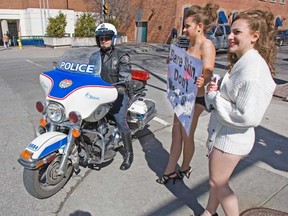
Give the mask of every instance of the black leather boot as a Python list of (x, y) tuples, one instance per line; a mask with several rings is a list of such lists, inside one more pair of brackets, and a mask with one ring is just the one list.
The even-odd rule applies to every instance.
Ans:
[(123, 161), (120, 167), (121, 170), (125, 170), (129, 169), (133, 161), (133, 154), (132, 141), (131, 132), (126, 133), (122, 132), (124, 133), (121, 133), (124, 146), (125, 152), (123, 157)]

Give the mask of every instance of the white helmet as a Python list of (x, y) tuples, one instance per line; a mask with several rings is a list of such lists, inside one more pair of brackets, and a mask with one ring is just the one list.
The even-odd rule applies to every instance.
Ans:
[(102, 23), (96, 28), (95, 33), (96, 38), (96, 42), (99, 48), (100, 46), (99, 36), (110, 36), (112, 39), (112, 46), (115, 46), (116, 42), (117, 35), (117, 31), (114, 25), (110, 23)]

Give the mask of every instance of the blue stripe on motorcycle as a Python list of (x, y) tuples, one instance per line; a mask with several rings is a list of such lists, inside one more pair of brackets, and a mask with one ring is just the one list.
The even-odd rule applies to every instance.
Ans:
[(67, 137), (63, 138), (62, 140), (60, 140), (57, 142), (51, 145), (50, 145), (44, 149), (41, 153), (38, 158), (40, 159), (41, 158), (50, 154), (51, 153), (52, 153), (61, 148), (67, 144)]
[[(85, 74), (81, 73), (81, 74), (62, 71), (57, 69), (56, 70), (52, 70), (47, 72), (43, 72), (42, 75), (43, 75), (50, 79), (52, 83), (51, 89), (48, 96), (52, 98), (61, 99), (63, 99), (75, 91), (80, 88), (95, 86), (101, 87), (108, 88), (112, 87), (112, 85), (106, 82), (100, 77), (89, 74)], [(60, 87), (60, 82), (66, 80), (73, 84), (69, 85), (71, 86), (65, 87)]]

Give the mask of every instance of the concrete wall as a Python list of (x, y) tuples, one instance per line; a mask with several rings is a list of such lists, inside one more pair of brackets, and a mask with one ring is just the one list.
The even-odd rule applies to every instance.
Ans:
[[(59, 11), (58, 9), (51, 9), (47, 10), (35, 8), (28, 8), (25, 10), (6, 10), (0, 9), (0, 20), (19, 20), (18, 28), (21, 30), (21, 35), (24, 36), (34, 36), (45, 35), (46, 31), (46, 28), (49, 22), (48, 21), (48, 17), (55, 17), (58, 15)], [(67, 25), (65, 30), (67, 34), (72, 35), (74, 32), (74, 26), (75, 22), (77, 19), (77, 14), (78, 16), (83, 12), (76, 12), (72, 10), (62, 10), (60, 11), (66, 15), (66, 17)], [(2, 29), (3, 31), (3, 26)]]

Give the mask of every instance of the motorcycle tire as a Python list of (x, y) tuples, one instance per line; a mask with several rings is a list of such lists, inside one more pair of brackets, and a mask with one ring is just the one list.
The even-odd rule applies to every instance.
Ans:
[(59, 156), (53, 160), (50, 164), (47, 164), (42, 166), (38, 169), (34, 170), (29, 170), (31, 169), (24, 168), (23, 175), (23, 180), (25, 188), (29, 194), (36, 198), (41, 199), (49, 198), (61, 190), (68, 181), (72, 175), (73, 171), (73, 167), (69, 162), (66, 172), (64, 176), (60, 176), (56, 173), (59, 168), (61, 159), (61, 156)]

